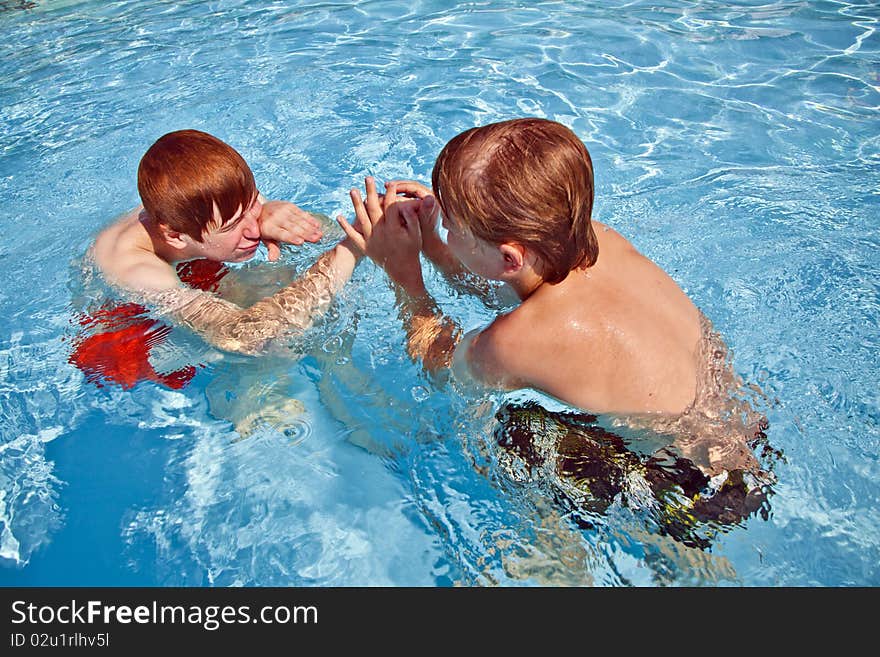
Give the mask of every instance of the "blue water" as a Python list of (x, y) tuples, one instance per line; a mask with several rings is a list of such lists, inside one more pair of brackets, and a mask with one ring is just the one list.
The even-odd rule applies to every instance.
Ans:
[[(880, 10), (875, 3), (819, 2), (358, 2), (116, 2), (0, 2), (0, 7), (0, 210), (0, 584), (9, 585), (879, 585), (880, 577), (880, 431), (878, 285), (880, 278)], [(284, 358), (250, 359), (219, 354), (178, 328), (165, 347), (167, 362), (203, 364), (189, 385), (174, 391), (147, 380), (130, 389), (92, 384), (68, 360), (78, 312), (97, 300), (79, 282), (79, 260), (99, 228), (138, 202), (134, 176), (140, 155), (160, 134), (183, 127), (207, 130), (235, 146), (251, 164), (262, 192), (324, 214), (348, 212), (347, 190), (364, 177), (429, 179), (434, 157), (450, 137), (474, 125), (526, 115), (552, 118), (572, 127), (591, 150), (596, 172), (596, 218), (616, 228), (676, 279), (726, 337), (738, 372), (764, 391), (770, 445), (783, 453), (768, 510), (726, 527), (700, 548), (658, 530), (637, 506), (617, 500), (587, 523), (578, 522), (551, 481), (515, 475), (493, 435), (494, 415), (507, 396), (469, 396), (424, 376), (407, 358), (385, 275), (364, 262), (332, 311)], [(288, 253), (280, 266), (260, 261), (232, 272), (250, 286), (271, 285), (308, 265), (333, 236), (323, 244)], [(455, 293), (430, 271), (428, 284), (446, 311), (468, 329), (490, 321), (497, 310)], [(244, 437), (235, 428), (245, 415), (280, 409)]]

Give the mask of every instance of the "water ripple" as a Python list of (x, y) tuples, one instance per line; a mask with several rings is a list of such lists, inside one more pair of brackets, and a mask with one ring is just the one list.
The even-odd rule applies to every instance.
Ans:
[[(94, 416), (177, 444), (156, 498), (130, 510), (126, 523), (130, 557), (162, 583), (253, 584), (472, 584), (573, 583), (609, 585), (673, 583), (874, 584), (877, 580), (878, 371), (880, 146), (877, 7), (871, 3), (583, 2), (323, 2), (101, 3), (84, 0), (46, 3), (0, 12), (0, 28), (17, 37), (0, 43), (0, 221), (5, 284), (0, 294), (5, 341), (0, 347), (0, 472), (0, 555), (22, 566), (63, 524), (59, 482), (45, 449)], [(137, 203), (134, 178), (139, 156), (159, 134), (185, 126), (208, 130), (234, 144), (252, 165), (262, 190), (327, 213), (350, 212), (345, 191), (363, 176), (428, 178), (436, 154), (449, 138), (470, 126), (526, 114), (551, 118), (571, 126), (588, 145), (597, 168), (597, 218), (620, 230), (671, 273), (722, 330), (736, 356), (735, 364), (767, 393), (771, 443), (786, 452), (772, 520), (728, 533), (710, 556), (648, 533), (634, 511), (619, 505), (585, 529), (545, 498), (546, 492), (499, 469), (484, 426), (408, 362), (384, 275), (362, 264), (334, 330), (304, 346), (301, 365), (271, 375), (235, 361), (217, 363), (185, 394), (143, 385), (130, 391), (91, 389), (67, 362), (64, 342), (76, 264), (98, 227)], [(489, 322), (495, 311), (451, 292), (431, 273), (428, 281), (445, 308), (468, 328)], [(380, 491), (370, 507), (347, 477), (367, 470)], [(415, 557), (394, 544), (400, 534), (420, 547)]]

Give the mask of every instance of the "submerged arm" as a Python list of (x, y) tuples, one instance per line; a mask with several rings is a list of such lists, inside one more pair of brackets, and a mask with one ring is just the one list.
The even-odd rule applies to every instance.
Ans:
[(418, 288), (408, 290), (398, 283), (397, 288), (399, 315), (403, 323), (407, 338), (407, 352), (413, 360), (420, 360), (427, 371), (435, 372), (451, 366), (456, 347), (461, 339), (462, 331), (455, 321), (445, 316), (435, 302), (422, 287), (420, 292)]
[(421, 361), (425, 370), (433, 374), (447, 369), (460, 384), (501, 389), (511, 389), (528, 386), (526, 382), (511, 375), (505, 359), (496, 342), (490, 336), (491, 328), (475, 329), (465, 334), (454, 320), (444, 315), (438, 306), (422, 286), (404, 285), (395, 280), (401, 318), (407, 335), (407, 352), (413, 360)]
[(347, 239), (324, 254), (301, 276), (283, 289), (245, 309), (207, 292), (178, 288), (162, 292), (145, 294), (145, 299), (176, 320), (203, 336), (209, 343), (223, 350), (248, 354), (259, 354), (269, 341), (292, 330), (302, 331), (310, 326), (315, 316), (328, 308), (334, 294), (340, 290), (351, 276), (358, 259), (357, 252)]

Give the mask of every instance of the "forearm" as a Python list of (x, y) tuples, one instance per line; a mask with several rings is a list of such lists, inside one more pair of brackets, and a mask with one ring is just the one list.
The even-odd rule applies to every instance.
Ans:
[(301, 276), (280, 291), (245, 310), (212, 294), (193, 290), (173, 290), (150, 300), (177, 321), (192, 329), (213, 345), (223, 350), (248, 354), (257, 354), (263, 351), (268, 342), (291, 331), (302, 331), (309, 327), (316, 316), (328, 307), (335, 293), (339, 291), (349, 279), (357, 262), (357, 256), (346, 243), (341, 243), (325, 253)]
[(452, 253), (447, 245), (442, 241), (438, 235), (435, 234), (430, 237), (423, 236), (423, 253), (443, 275), (453, 281), (457, 281), (465, 277), (468, 271)]
[(342, 289), (351, 276), (358, 259), (354, 250), (347, 242), (343, 242), (326, 252), (302, 275), (277, 293), (258, 302), (242, 313), (247, 316), (275, 317), (279, 321), (282, 331), (288, 328), (304, 329), (310, 326), (315, 316), (326, 310), (336, 293)]
[(398, 287), (398, 299), (400, 312), (407, 338), (407, 351), (412, 359), (421, 361), (425, 369), (432, 372), (447, 368), (451, 365), (456, 345), (460, 341), (462, 333), (458, 325), (451, 319), (445, 316), (432, 298), (425, 292), (417, 295), (413, 295)]
[(292, 322), (297, 322), (304, 311), (309, 317), (326, 309), (335, 294), (340, 291), (349, 280), (360, 257), (358, 251), (346, 240), (326, 252), (301, 276), (276, 294), (263, 301), (276, 301), (282, 308), (284, 316)]
[(437, 234), (432, 237), (423, 241), (423, 254), (443, 275), (451, 286), (461, 292), (477, 296), (489, 307), (499, 307), (501, 304), (498, 299), (499, 284), (477, 276), (470, 272), (450, 250)]

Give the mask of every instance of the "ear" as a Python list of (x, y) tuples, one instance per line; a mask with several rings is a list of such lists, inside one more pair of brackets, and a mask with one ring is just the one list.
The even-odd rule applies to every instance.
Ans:
[(513, 243), (502, 243), (498, 248), (502, 255), (503, 259), (503, 270), (505, 274), (515, 274), (522, 270), (526, 257), (525, 248), (519, 244)]
[(184, 249), (187, 245), (187, 236), (185, 234), (175, 230), (166, 224), (160, 223), (158, 226), (160, 234), (166, 243), (176, 249)]

